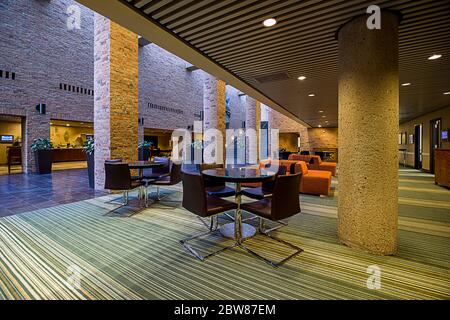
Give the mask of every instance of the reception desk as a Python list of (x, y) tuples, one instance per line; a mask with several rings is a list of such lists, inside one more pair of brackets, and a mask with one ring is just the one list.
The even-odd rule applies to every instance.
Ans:
[(58, 162), (79, 161), (86, 161), (87, 159), (86, 155), (83, 150), (84, 149), (78, 148), (56, 148), (54, 149), (53, 150), (53, 162)]
[(443, 186), (450, 187), (450, 149), (435, 149), (435, 184)]

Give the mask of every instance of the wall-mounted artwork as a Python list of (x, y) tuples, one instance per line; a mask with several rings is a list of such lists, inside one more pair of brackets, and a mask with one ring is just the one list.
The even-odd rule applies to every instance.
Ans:
[(410, 134), (409, 136), (408, 143), (410, 144), (414, 144), (414, 134)]

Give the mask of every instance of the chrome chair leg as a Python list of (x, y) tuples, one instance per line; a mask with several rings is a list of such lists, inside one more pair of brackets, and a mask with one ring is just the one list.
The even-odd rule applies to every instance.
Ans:
[(181, 245), (194, 256), (201, 261), (206, 261), (204, 260), (208, 258), (218, 254), (219, 253), (233, 248), (237, 246), (236, 242), (233, 245), (224, 247), (220, 249), (207, 254), (203, 256), (196, 251), (188, 242), (189, 241), (209, 235), (210, 235), (219, 231), (219, 229), (216, 229), (216, 230), (203, 233), (191, 236), (182, 240), (180, 240)]
[(286, 241), (271, 235), (270, 232), (274, 230), (278, 229), (287, 225), (287, 223), (281, 221), (277, 221), (282, 225), (269, 229), (265, 229), (264, 219), (260, 217), (259, 228), (259, 232), (264, 236), (266, 236), (291, 248), (295, 250), (295, 252), (282, 260), (277, 262), (269, 259), (255, 252), (249, 248), (242, 244), (239, 246), (251, 254), (267, 263), (273, 267), (278, 267), (299, 254), (304, 251), (304, 250)]

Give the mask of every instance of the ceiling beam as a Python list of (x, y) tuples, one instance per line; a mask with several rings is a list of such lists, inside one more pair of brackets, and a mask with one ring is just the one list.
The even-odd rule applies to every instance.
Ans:
[(161, 47), (194, 65), (208, 73), (222, 80), (248, 95), (273, 109), (307, 127), (311, 126), (286, 109), (281, 105), (241, 79), (211, 59), (204, 55), (197, 49), (181, 39), (171, 32), (153, 21), (126, 2), (122, 0), (105, 1), (91, 0), (76, 0), (81, 4), (106, 17)]

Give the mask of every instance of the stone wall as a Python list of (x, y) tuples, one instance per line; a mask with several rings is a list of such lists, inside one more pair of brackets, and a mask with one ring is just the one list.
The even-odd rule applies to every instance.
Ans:
[(193, 125), (194, 120), (200, 120), (200, 113), (203, 109), (203, 81), (205, 76), (204, 72), (200, 70), (190, 71), (186, 70), (186, 62), (154, 44), (150, 44), (139, 48), (139, 109), (140, 117), (144, 117), (144, 128), (170, 129), (181, 128), (185, 129), (189, 126)]
[(319, 148), (323, 149), (324, 148), (329, 148), (331, 149), (338, 148), (338, 128), (310, 128), (306, 131), (308, 131), (309, 144), (311, 149)]

